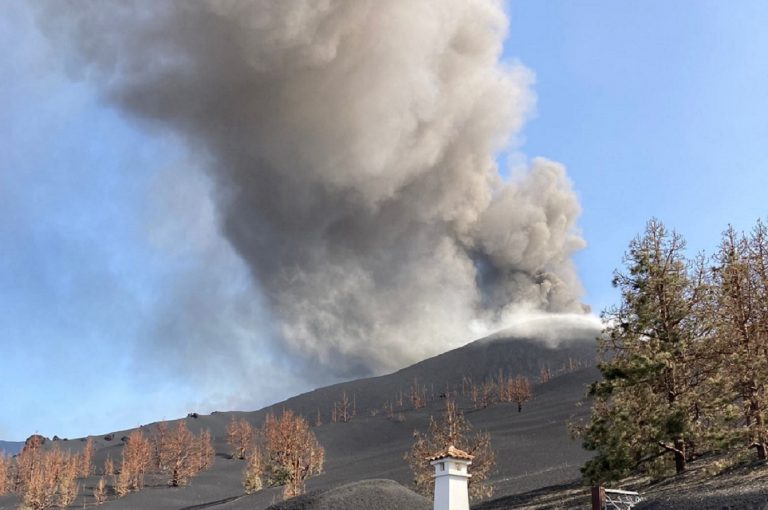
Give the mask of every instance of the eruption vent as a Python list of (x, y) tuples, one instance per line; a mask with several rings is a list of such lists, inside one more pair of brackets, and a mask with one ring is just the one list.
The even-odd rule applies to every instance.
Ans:
[[(270, 312), (281, 352), (304, 359), (307, 373), (334, 377), (364, 375), (393, 368), (469, 341), (480, 330), (503, 326), (505, 319), (519, 311), (583, 313), (579, 284), (569, 257), (584, 244), (573, 228), (580, 209), (562, 166), (540, 159), (505, 183), (499, 176), (495, 156), (510, 145), (533, 104), (532, 75), (522, 66), (499, 63), (507, 22), (502, 3), (488, 0), (319, 0), (254, 1), (218, 0), (181, 2), (49, 2), (40, 18), (46, 31), (101, 90), (109, 103), (146, 125), (168, 131), (186, 142), (212, 180), (221, 231), (244, 261)], [(226, 334), (212, 341), (227, 343)]]

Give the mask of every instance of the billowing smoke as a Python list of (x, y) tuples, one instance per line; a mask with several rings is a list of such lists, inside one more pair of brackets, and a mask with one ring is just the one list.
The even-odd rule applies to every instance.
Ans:
[(584, 244), (574, 229), (580, 207), (561, 165), (541, 159), (504, 182), (495, 161), (500, 151), (508, 149), (533, 105), (532, 76), (524, 67), (499, 62), (508, 21), (501, 2), (486, 0), (216, 0), (181, 2), (52, 2), (43, 6), (39, 20), (58, 46), (67, 48), (68, 65), (98, 85), (110, 104), (152, 129), (169, 132), (183, 140), (210, 177), (221, 231), (245, 263), (271, 315), (278, 344), (283, 352), (305, 361), (306, 372), (340, 377), (382, 372), (460, 344), (503, 324), (518, 312), (582, 312), (580, 286), (569, 258)]

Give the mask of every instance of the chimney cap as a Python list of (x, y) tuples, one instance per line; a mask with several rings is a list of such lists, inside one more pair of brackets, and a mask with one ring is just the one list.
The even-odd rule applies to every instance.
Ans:
[(451, 444), (448, 448), (427, 459), (430, 462), (438, 460), (445, 458), (451, 458), (458, 459), (467, 460), (471, 461), (474, 457), (474, 456), (464, 451), (460, 450), (456, 448)]

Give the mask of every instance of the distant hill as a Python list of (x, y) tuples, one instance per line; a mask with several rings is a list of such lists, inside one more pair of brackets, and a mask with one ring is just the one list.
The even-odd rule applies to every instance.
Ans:
[[(308, 481), (307, 489), (315, 494), (369, 479), (387, 479), (407, 487), (412, 478), (403, 456), (411, 446), (413, 430), (426, 430), (431, 415), (439, 415), (445, 402), (440, 396), (447, 391), (460, 391), (463, 380), (479, 383), (499, 373), (528, 376), (536, 383), (542, 368), (549, 368), (555, 377), (548, 382), (533, 386), (534, 397), (518, 414), (516, 405), (511, 403), (497, 404), (484, 409), (476, 409), (468, 397), (459, 397), (457, 404), (476, 429), (489, 431), (496, 454), (497, 469), (492, 478), (496, 498), (578, 479), (579, 467), (589, 456), (567, 433), (566, 423), (572, 416), (586, 413), (588, 408), (576, 406), (585, 393), (585, 385), (597, 378), (597, 370), (588, 366), (594, 359), (594, 335), (586, 334), (555, 345), (542, 341), (499, 335), (471, 343), (388, 375), (352, 381), (318, 389), (255, 412), (218, 412), (185, 419), (192, 432), (207, 427), (213, 435), (217, 456), (214, 466), (194, 479), (189, 487), (174, 489), (156, 485), (106, 504), (107, 509), (200, 509), (214, 506), (218, 509), (262, 509), (281, 500), (280, 488), (270, 488), (249, 496), (242, 496), (241, 475), (244, 462), (229, 459), (225, 436), (226, 425), (233, 416), (246, 419), (259, 427), (268, 412), (287, 408), (307, 417), (326, 452), (324, 472)], [(119, 460), (122, 446), (121, 438), (130, 432), (125, 430), (93, 437), (96, 449), (95, 464), (100, 467), (107, 456)], [(389, 417), (384, 404), (394, 402), (402, 391), (406, 396), (413, 382), (426, 389), (427, 407), (415, 410), (404, 395), (403, 409), (397, 409)], [(331, 408), (344, 392), (356, 403), (357, 416), (347, 423), (330, 423)], [(364, 484), (352, 487), (355, 494), (361, 491), (372, 498), (386, 490), (406, 490), (398, 485)], [(82, 448), (85, 439), (54, 442), (75, 452)], [(0, 498), (0, 509), (13, 508), (14, 498)], [(89, 497), (97, 478), (91, 478), (84, 485), (84, 492)], [(322, 425), (314, 426), (319, 411)]]
[(23, 446), (24, 446), (24, 442), (20, 442), (0, 441), (0, 452), (4, 452), (8, 455), (14, 455), (20, 452)]

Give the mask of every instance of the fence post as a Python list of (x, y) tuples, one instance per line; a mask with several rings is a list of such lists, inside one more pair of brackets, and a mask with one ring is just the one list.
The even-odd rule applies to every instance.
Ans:
[(605, 505), (605, 490), (603, 486), (593, 486), (591, 492), (592, 498), (592, 510), (603, 510)]

